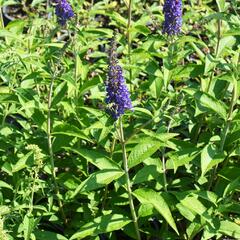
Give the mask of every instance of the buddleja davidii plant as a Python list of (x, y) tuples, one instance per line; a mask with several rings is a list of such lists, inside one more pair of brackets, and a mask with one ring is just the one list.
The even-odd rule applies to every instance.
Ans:
[[(238, 102), (240, 94), (239, 87), (240, 84), (239, 65), (240, 58), (239, 49), (234, 52), (232, 57), (227, 62), (229, 63), (224, 64), (227, 72), (218, 78), (228, 82), (228, 86), (226, 90), (226, 95), (230, 95), (227, 100), (228, 102), (228, 110), (224, 124), (224, 125), (220, 134), (221, 139), (220, 140), (219, 147), (220, 151), (223, 151), (227, 154), (220, 166), (216, 165), (214, 171), (212, 179), (213, 183), (212, 184), (215, 190), (220, 194), (226, 195), (225, 191), (224, 182), (221, 186), (221, 176), (216, 175), (220, 169), (223, 174), (230, 166), (235, 167), (235, 163), (234, 159), (236, 155), (236, 149), (238, 149), (238, 145), (239, 141), (238, 137), (239, 129), (239, 107), (238, 109), (239, 102)], [(237, 179), (232, 179), (233, 181)]]
[(129, 204), (130, 209), (135, 229), (137, 239), (140, 240), (141, 238), (137, 217), (135, 207), (133, 202), (133, 198), (131, 185), (131, 181), (129, 175), (129, 170), (124, 132), (123, 125), (123, 115), (125, 111), (133, 108), (132, 103), (130, 97), (129, 91), (127, 88), (123, 75), (122, 71), (122, 67), (118, 64), (116, 52), (116, 41), (114, 36), (111, 42), (111, 47), (109, 57), (109, 64), (108, 75), (106, 83), (106, 91), (107, 93), (106, 102), (108, 105), (108, 111), (114, 120), (118, 121), (117, 126), (117, 131), (119, 135), (119, 139), (122, 147), (122, 151), (123, 163), (125, 175), (126, 188), (128, 196)]
[[(142, 188), (134, 191), (133, 194), (142, 204), (152, 204), (155, 209), (163, 216), (168, 224), (174, 229), (177, 234), (178, 232), (176, 225), (174, 221), (168, 205), (162, 195), (149, 188)], [(146, 159), (143, 157), (150, 156), (158, 150), (161, 145), (159, 140), (153, 141), (154, 138), (150, 139), (152, 140), (148, 143), (139, 141), (141, 142), (137, 146), (133, 148), (129, 156), (129, 164), (126, 160), (125, 153), (125, 144), (123, 145), (124, 142), (121, 141), (123, 148), (123, 158), (127, 163), (127, 169), (129, 166), (132, 168), (140, 163)], [(166, 21), (164, 27), (164, 33), (166, 33), (170, 36), (176, 35), (180, 32), (181, 24), (181, 16), (182, 12), (181, 5), (181, 1), (177, 1), (176, 6), (175, 3), (176, 2), (166, 1), (164, 8), (165, 14), (165, 19)], [(163, 170), (165, 178), (164, 179), (164, 183), (163, 185), (166, 192), (167, 190), (167, 186), (166, 171)], [(121, 121), (120, 124), (120, 137), (122, 132), (121, 127)], [(159, 203), (163, 207), (161, 208), (157, 207)], [(135, 225), (135, 230), (139, 227)], [(165, 170), (165, 161), (163, 167)], [(133, 213), (133, 221), (135, 217)], [(129, 174), (125, 174), (128, 176), (129, 177)], [(131, 181), (129, 180), (129, 184)], [(126, 167), (125, 170), (126, 173)]]
[[(110, 43), (108, 68), (108, 72), (105, 81), (106, 96), (105, 101), (107, 105), (106, 112), (108, 113), (107, 126), (114, 131), (112, 142), (108, 148), (110, 153), (108, 156), (99, 149), (100, 145), (98, 145), (96, 151), (95, 149), (89, 150), (89, 156), (87, 159), (100, 169), (99, 171), (93, 171), (85, 181), (81, 183), (79, 187), (75, 191), (71, 197), (75, 197), (79, 193), (83, 193), (86, 191), (92, 191), (105, 186), (104, 190), (103, 190), (102, 203), (98, 208), (102, 207), (102, 212), (102, 216), (95, 218), (95, 221), (100, 221), (100, 226), (93, 226), (93, 232), (88, 233), (89, 236), (97, 233), (112, 232), (119, 229), (128, 224), (132, 220), (135, 229), (133, 235), (140, 239), (140, 235), (137, 217), (135, 207), (133, 203), (133, 197), (128, 168), (127, 153), (123, 125), (123, 116), (127, 110), (133, 110), (132, 102), (130, 98), (130, 94), (123, 74), (123, 70), (117, 59), (117, 50), (116, 33), (115, 31)], [(116, 192), (109, 187), (110, 183), (119, 179), (121, 176), (123, 180), (124, 190), (128, 197), (127, 212), (130, 212), (131, 218), (118, 212), (125, 213), (126, 209), (120, 209), (113, 203), (116, 198)], [(84, 225), (80, 228), (81, 229), (70, 238), (75, 239), (84, 235)], [(116, 151), (121, 153), (120, 164), (116, 163), (115, 157), (117, 160), (115, 153)], [(101, 117), (101, 123), (105, 122), (106, 114), (104, 118), (98, 113), (97, 117)], [(108, 229), (100, 227), (105, 225), (107, 220)], [(81, 154), (84, 158), (84, 149), (80, 149)], [(100, 157), (103, 158), (100, 163), (96, 158)], [(118, 223), (114, 223), (116, 216), (118, 219)], [(118, 165), (123, 164), (124, 170)], [(91, 154), (94, 154), (91, 161)], [(110, 202), (109, 197), (113, 198)], [(97, 111), (92, 110), (93, 113)]]
[[(203, 185), (202, 187), (209, 190), (214, 190), (218, 195), (219, 199), (215, 213), (225, 212), (224, 216), (225, 220), (219, 218), (215, 218), (212, 214), (212, 219), (210, 223), (215, 222), (215, 227), (207, 226), (204, 231), (204, 236), (210, 235), (212, 236), (216, 235), (220, 231), (230, 236), (234, 237), (234, 231), (239, 231), (239, 227), (232, 221), (228, 221), (230, 209), (228, 210), (227, 204), (234, 201), (234, 192), (232, 189), (233, 185), (238, 181), (237, 176), (228, 176), (234, 183), (229, 183), (220, 176), (227, 176), (228, 167), (232, 168), (233, 173), (235, 168), (234, 159), (231, 155), (235, 146), (235, 141), (232, 142), (232, 147), (228, 140), (233, 136), (229, 133), (235, 129), (236, 118), (238, 111), (236, 106), (238, 97), (238, 82), (239, 77), (237, 71), (237, 66), (239, 63), (239, 54), (233, 50), (235, 41), (226, 41), (229, 40), (234, 40), (234, 39), (222, 36), (222, 24), (220, 19), (217, 20), (217, 44), (215, 50), (215, 60), (216, 62), (211, 69), (209, 80), (204, 92), (199, 91), (194, 93), (194, 97), (196, 100), (197, 110), (205, 112), (199, 120), (200, 125), (203, 124), (203, 118), (208, 130), (211, 130), (206, 135), (206, 131), (201, 127), (201, 134), (197, 141), (200, 145), (201, 142), (206, 144), (201, 152), (201, 177), (198, 182), (202, 185), (201, 181), (207, 176), (208, 180), (207, 184)], [(232, 230), (228, 231), (226, 226), (231, 226)], [(216, 118), (215, 125), (212, 121)], [(221, 169), (220, 174), (219, 173), (219, 168)], [(219, 94), (220, 91), (224, 94)]]
[[(63, 203), (62, 198), (59, 187), (56, 177), (55, 158), (53, 146), (53, 124), (54, 126), (52, 113), (56, 106), (53, 97), (55, 84), (57, 80), (61, 77), (64, 71), (62, 67), (62, 61), (65, 53), (70, 43), (70, 39), (64, 43), (62, 47), (56, 51), (51, 52), (51, 48), (49, 49), (50, 51), (46, 50), (45, 58), (47, 66), (46, 69), (49, 75), (50, 81), (48, 88), (47, 99), (47, 117), (46, 115), (47, 123), (46, 131), (47, 137), (47, 142), (49, 155), (51, 176), (53, 182), (54, 190), (58, 204), (59, 209), (62, 219), (63, 223), (66, 224), (67, 220), (65, 213), (63, 209)], [(66, 0), (55, 0), (55, 13), (57, 17), (57, 21), (59, 25), (51, 31), (49, 33), (49, 39), (51, 42), (53, 36), (62, 28), (67, 26), (68, 22), (74, 17), (74, 13), (71, 4)]]
[[(209, 76), (206, 86), (202, 80), (201, 91), (197, 91), (193, 95), (196, 101), (196, 109), (199, 117), (195, 134), (194, 142), (201, 141), (207, 143), (209, 142), (203, 149), (210, 148), (215, 152), (215, 155), (220, 154), (221, 156), (221, 161), (223, 161), (225, 153), (223, 152), (226, 138), (229, 127), (229, 118), (232, 118), (232, 113), (235, 100), (232, 99), (236, 97), (235, 90), (236, 86), (231, 75), (233, 76), (229, 70), (228, 63), (228, 58), (232, 58), (231, 56), (233, 51), (231, 50), (234, 46), (235, 41), (234, 37), (223, 36), (224, 32), (228, 29), (227, 22), (222, 21), (226, 18), (221, 18), (223, 11), (226, 11), (225, 1), (217, 1), (219, 14), (216, 19), (217, 29), (215, 37), (216, 43), (213, 55), (215, 57), (206, 56), (205, 67), (205, 75)], [(228, 75), (227, 80), (230, 76), (230, 87), (234, 85), (231, 95), (230, 106), (228, 109), (224, 102), (227, 101), (226, 95), (229, 84), (224, 80), (224, 76)], [(208, 163), (202, 155), (201, 165), (202, 173), (206, 171)], [(203, 128), (203, 122), (208, 123), (208, 129), (211, 129), (211, 136), (207, 136)], [(219, 135), (219, 140), (211, 140), (210, 138), (218, 134), (218, 128), (223, 128)], [(210, 190), (213, 179), (216, 173), (216, 167), (210, 179), (209, 188)], [(207, 120), (206, 114), (215, 113), (220, 117), (219, 119), (213, 114)], [(211, 119), (213, 122), (215, 117), (216, 124), (211, 124)], [(229, 68), (233, 70), (233, 67)], [(202, 114), (201, 112), (206, 112)]]

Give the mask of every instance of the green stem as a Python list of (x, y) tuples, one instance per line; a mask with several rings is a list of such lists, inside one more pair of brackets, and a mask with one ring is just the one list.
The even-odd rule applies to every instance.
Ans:
[(9, 103), (7, 103), (5, 110), (3, 114), (3, 116), (1, 126), (4, 126), (7, 115), (8, 115)]
[(3, 29), (4, 28), (4, 24), (2, 11), (2, 7), (0, 5), (0, 28)]
[(50, 83), (48, 97), (48, 105), (47, 124), (47, 132), (48, 146), (50, 158), (51, 168), (52, 175), (54, 186), (54, 188), (56, 195), (60, 211), (63, 218), (65, 225), (67, 222), (64, 211), (63, 210), (63, 205), (61, 200), (59, 196), (60, 194), (59, 188), (56, 179), (56, 174), (55, 170), (54, 157), (52, 143), (51, 124), (51, 110), (52, 100), (53, 88), (54, 84), (55, 76), (53, 76)]
[(220, 151), (223, 151), (225, 142), (226, 141), (226, 137), (228, 133), (231, 123), (232, 119), (233, 108), (234, 108), (236, 96), (237, 92), (235, 86), (233, 85), (232, 97), (231, 100), (230, 107), (227, 120), (223, 133), (220, 145)]
[[(220, 152), (223, 152), (226, 139), (228, 133), (232, 120), (233, 109), (235, 104), (236, 94), (237, 96), (237, 91), (235, 87), (235, 85), (233, 85), (233, 88), (231, 101), (229, 110), (227, 118), (226, 124), (223, 131), (220, 144), (220, 149), (219, 147)], [(210, 190), (212, 186), (213, 182), (216, 177), (218, 166), (218, 164), (217, 164), (214, 169), (210, 180), (208, 189)], [(225, 161), (223, 162), (227, 161), (228, 157), (227, 157)]]
[[(221, 37), (221, 21), (219, 18), (217, 24), (218, 25), (217, 36), (217, 45), (215, 51), (215, 57), (217, 57), (219, 53), (219, 48)], [(205, 117), (204, 113), (200, 118), (197, 127), (194, 139), (193, 140), (194, 143), (196, 143), (198, 139), (199, 135), (200, 134), (203, 123), (203, 121)], [(210, 89), (214, 75), (214, 74), (216, 67), (214, 67), (211, 73), (209, 81), (207, 86), (206, 91), (208, 93)]]
[[(104, 191), (104, 195), (102, 203), (102, 210), (104, 210), (106, 206), (106, 202), (108, 194), (108, 186), (107, 184)], [(110, 152), (110, 158), (112, 159), (113, 154), (115, 147), (116, 142), (116, 138), (113, 138), (113, 140)]]
[[(221, 37), (221, 21), (222, 20), (218, 19), (217, 24), (218, 28), (217, 26), (217, 44), (215, 52), (215, 57), (218, 57), (219, 52), (219, 48)], [(213, 79), (213, 78), (216, 67), (214, 67), (212, 71), (208, 85), (206, 90), (208, 93)]]
[(165, 153), (165, 147), (162, 151), (162, 168), (163, 172), (164, 186), (164, 191), (168, 192), (167, 191), (167, 181), (166, 172), (166, 168)]
[(30, 205), (29, 210), (29, 214), (31, 214), (33, 210), (33, 203), (35, 190), (35, 186), (36, 182), (37, 174), (36, 170), (34, 170), (34, 177), (32, 189), (31, 196)]
[(132, 74), (132, 70), (131, 66), (132, 62), (131, 57), (131, 36), (130, 31), (131, 27), (132, 11), (132, 0), (129, 0), (128, 11), (128, 17), (127, 30), (127, 34), (128, 50), (128, 55), (129, 71), (129, 77), (130, 87), (131, 92), (133, 92)]
[(129, 204), (131, 212), (132, 218), (134, 225), (137, 237), (138, 240), (141, 240), (141, 238), (138, 224), (137, 217), (135, 209), (133, 202), (132, 192), (131, 187), (130, 179), (129, 175), (128, 162), (127, 156), (125, 143), (124, 136), (122, 120), (122, 119), (120, 116), (119, 123), (120, 139), (122, 147), (123, 160), (125, 175), (127, 187), (128, 196), (129, 200)]
[(50, 0), (47, 0), (46, 5), (46, 6), (48, 17), (46, 18), (50, 19), (51, 17), (51, 13), (49, 12), (50, 10)]
[[(164, 147), (162, 151), (162, 168), (163, 172), (164, 184), (164, 191), (168, 192), (167, 191), (167, 183), (168, 185), (167, 180), (166, 171), (167, 171), (166, 167), (166, 163), (165, 156), (166, 147)], [(182, 100), (181, 98), (179, 101), (179, 102), (172, 113), (171, 114), (171, 118), (167, 126), (167, 133), (169, 133), (172, 126), (172, 118), (176, 113), (178, 110), (179, 106), (181, 106)], [(181, 96), (180, 94), (182, 93), (180, 93), (179, 96)]]

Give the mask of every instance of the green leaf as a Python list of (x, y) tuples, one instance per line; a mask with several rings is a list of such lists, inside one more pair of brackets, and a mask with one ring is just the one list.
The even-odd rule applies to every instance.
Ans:
[(183, 193), (174, 193), (179, 201), (186, 207), (200, 215), (201, 215), (208, 209), (198, 200), (196, 195), (192, 195), (187, 192)]
[(134, 112), (136, 115), (142, 117), (140, 118), (144, 118), (148, 119), (153, 117), (152, 113), (147, 109), (138, 107), (134, 107)]
[(146, 36), (152, 32), (145, 26), (143, 25), (135, 25), (133, 29), (133, 31), (135, 31), (141, 33)]
[(33, 156), (33, 152), (28, 152), (26, 155), (21, 158), (20, 159), (16, 164), (12, 166), (12, 172), (16, 172), (21, 170), (32, 164), (33, 164), (33, 159), (31, 159), (29, 158)]
[(229, 193), (230, 195), (233, 191), (237, 191), (239, 189), (240, 185), (240, 177), (237, 178), (233, 181), (228, 184), (224, 191), (223, 196), (224, 197), (226, 197)]
[(238, 129), (232, 132), (232, 133), (227, 135), (225, 143), (227, 145), (229, 145), (235, 142), (235, 141), (239, 141), (240, 139), (240, 129)]
[(112, 232), (120, 229), (131, 222), (128, 217), (123, 215), (117, 214), (108, 214), (110, 215), (106, 215), (96, 218), (90, 222), (84, 225), (80, 228), (79, 232), (75, 233), (70, 239), (71, 240), (78, 239), (82, 239), (88, 236), (95, 236), (102, 233)]
[(0, 93), (0, 102), (3, 103), (18, 103), (19, 101), (18, 102), (18, 97), (16, 95), (7, 93)]
[(203, 218), (208, 222), (211, 224), (211, 217), (207, 211), (208, 209), (204, 206), (202, 202), (198, 200), (198, 196), (194, 194), (192, 194), (188, 192), (178, 192), (180, 193), (174, 192), (174, 194), (182, 205), (184, 206), (194, 213), (198, 214), (199, 215)]
[(68, 239), (60, 234), (52, 232), (42, 230), (40, 231), (41, 230), (38, 230), (34, 231), (34, 233), (37, 239), (42, 240), (48, 239), (51, 240), (49, 239), (54, 240), (68, 240)]
[(179, 204), (176, 204), (176, 207), (179, 211), (181, 215), (185, 217), (185, 218), (191, 222), (194, 221), (195, 218), (197, 214), (195, 213), (197, 212), (192, 211), (192, 210), (185, 206), (181, 203), (177, 203)]
[(149, 80), (150, 84), (149, 88), (151, 96), (157, 98), (159, 98), (161, 96), (161, 92), (163, 85), (163, 83), (162, 78), (154, 76), (151, 77), (150, 75)]
[(102, 170), (105, 169), (114, 169), (121, 170), (121, 169), (118, 164), (113, 161), (107, 155), (102, 152), (98, 150), (82, 148), (77, 149), (73, 148), (64, 148), (77, 154), (78, 154), (97, 167)]
[(80, 89), (79, 92), (79, 96), (80, 96), (86, 93), (87, 91), (96, 86), (100, 83), (100, 78), (98, 77), (94, 77), (93, 79), (85, 81), (83, 85)]
[(133, 148), (129, 156), (128, 160), (129, 164), (129, 168), (131, 168), (137, 165), (142, 162), (153, 154), (158, 150), (161, 145), (161, 142), (159, 141), (151, 141), (144, 143), (140, 143)]
[(220, 222), (220, 226), (218, 231), (223, 234), (227, 234), (225, 235), (233, 237), (236, 239), (240, 239), (240, 226), (237, 224), (233, 222), (231, 222), (227, 220)]
[(195, 50), (198, 56), (202, 61), (203, 63), (205, 60), (205, 54), (201, 51), (200, 47), (199, 49), (198, 47), (195, 43), (191, 42), (190, 43), (191, 47)]
[(0, 216), (2, 216), (10, 213), (11, 211), (11, 210), (8, 206), (4, 205), (1, 205), (0, 208)]
[(65, 135), (75, 137), (86, 140), (90, 142), (93, 142), (86, 134), (77, 127), (76, 126), (65, 123), (64, 124), (60, 124), (55, 127), (54, 126), (53, 133), (51, 134), (56, 135), (60, 135), (58, 134)]
[(215, 59), (209, 54), (207, 54), (205, 58), (205, 62), (204, 73), (205, 75), (215, 67), (217, 63)]
[[(169, 140), (179, 135), (178, 133), (157, 133), (150, 130), (144, 129), (140, 130), (145, 133), (147, 135), (157, 139), (165, 143)], [(166, 145), (168, 144), (164, 145), (164, 146), (168, 146)]]
[(157, 212), (154, 207), (151, 203), (147, 203), (145, 204), (141, 204), (141, 206), (139, 208), (138, 213), (139, 217), (146, 217), (154, 215), (156, 212), (157, 214)]
[(218, 211), (222, 213), (231, 213), (229, 214), (235, 213), (239, 215), (240, 213), (240, 204), (238, 203), (227, 203), (229, 204), (223, 203), (225, 204), (220, 204), (218, 208)]
[(217, 194), (213, 193), (215, 192), (205, 191), (194, 191), (194, 195), (195, 194), (200, 197), (200, 198), (205, 199), (212, 203), (216, 206), (217, 206), (217, 202), (218, 198)]
[(13, 189), (12, 186), (5, 182), (1, 180), (0, 181), (0, 188), (7, 188), (12, 190)]
[(173, 71), (174, 77), (176, 81), (187, 80), (189, 78), (195, 78), (201, 75), (203, 75), (204, 71), (204, 66), (202, 65), (193, 64), (189, 64), (187, 65), (181, 66), (177, 66)]
[(23, 226), (24, 236), (24, 240), (29, 240), (32, 232), (34, 228), (34, 224), (35, 225), (33, 216), (31, 216), (25, 215), (23, 221)]
[(201, 176), (203, 176), (214, 166), (218, 164), (224, 160), (225, 156), (223, 153), (219, 153), (217, 149), (214, 145), (210, 144), (205, 146), (201, 153), (201, 172), (202, 170)]
[(196, 148), (186, 148), (183, 150), (171, 152), (168, 154), (169, 158), (169, 159), (167, 162), (167, 169), (174, 169), (174, 172), (176, 172), (178, 168), (179, 167), (189, 163), (190, 162), (194, 159), (196, 158), (199, 153), (199, 150)]
[(217, 114), (225, 120), (227, 116), (226, 110), (223, 103), (219, 101), (210, 95), (206, 93), (199, 91), (198, 91), (193, 95), (196, 101), (197, 105), (201, 111), (209, 111), (217, 113)]
[(13, 0), (1, 0), (0, 3), (0, 5), (1, 7), (5, 6), (18, 4), (18, 2)]
[(44, 0), (33, 0), (31, 4), (32, 7), (34, 7), (39, 4), (44, 2)]
[(187, 233), (187, 235), (189, 239), (190, 240), (194, 239), (195, 235), (200, 231), (202, 230), (203, 226), (202, 224), (195, 222), (191, 222), (189, 226), (188, 226), (186, 231)]
[(51, 106), (53, 107), (59, 103), (64, 97), (65, 96), (68, 89), (67, 84), (66, 82), (63, 82), (59, 84), (56, 88), (54, 92), (54, 98), (53, 98)]
[(105, 169), (95, 172), (88, 177), (85, 181), (80, 184), (71, 197), (73, 198), (74, 197), (80, 192), (86, 192), (91, 191), (96, 189), (101, 188), (109, 184), (113, 181), (121, 177), (124, 173), (123, 171), (115, 169)]
[(218, 53), (217, 57), (219, 57), (223, 54), (224, 50), (228, 49), (229, 48), (231, 49), (232, 47), (235, 43), (236, 42), (236, 38), (232, 36), (227, 36), (225, 37), (224, 37), (220, 40), (219, 45)]
[(152, 204), (157, 211), (163, 216), (168, 223), (175, 231), (178, 235), (178, 231), (175, 222), (173, 218), (170, 210), (166, 202), (159, 192), (158, 193), (150, 189), (144, 188), (140, 189), (138, 189), (133, 192), (134, 196), (143, 204)]
[[(86, 79), (87, 77), (87, 76), (89, 69), (88, 65), (85, 65), (83, 64), (81, 59), (79, 55), (77, 55), (76, 58), (76, 78), (78, 79), (80, 77), (82, 81)], [(90, 81), (87, 81), (87, 85), (88, 83)], [(85, 86), (86, 81), (84, 84)], [(79, 91), (82, 92), (82, 90)]]
[(224, 12), (225, 8), (225, 0), (216, 0), (218, 6), (219, 12)]
[(148, 165), (150, 166), (145, 166), (137, 172), (133, 179), (133, 184), (138, 184), (144, 182), (148, 182), (152, 180), (157, 180), (162, 174), (158, 171), (156, 166), (152, 165)]

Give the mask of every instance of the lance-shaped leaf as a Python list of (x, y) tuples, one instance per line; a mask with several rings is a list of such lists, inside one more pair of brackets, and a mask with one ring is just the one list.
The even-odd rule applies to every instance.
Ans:
[(170, 226), (174, 229), (177, 234), (178, 232), (175, 222), (173, 218), (170, 210), (167, 203), (166, 202), (162, 196), (158, 193), (150, 189), (144, 188), (142, 189), (138, 189), (133, 192), (134, 196), (143, 204), (152, 204), (155, 209), (163, 216)]
[(106, 215), (96, 218), (88, 223), (82, 226), (78, 232), (73, 235), (70, 239), (71, 240), (78, 239), (82, 239), (88, 236), (95, 236), (99, 234), (104, 233), (115, 231), (120, 229), (132, 221), (126, 216), (119, 214), (108, 214), (110, 215)]
[(128, 160), (129, 164), (129, 168), (131, 168), (137, 165), (142, 162), (148, 158), (157, 151), (162, 144), (161, 141), (152, 140), (152, 141), (140, 143), (134, 147), (129, 156)]
[(112, 181), (117, 179), (123, 175), (124, 173), (123, 171), (115, 169), (106, 169), (102, 170), (95, 172), (88, 177), (85, 181), (80, 184), (73, 194), (72, 197), (76, 196), (79, 192), (86, 192), (94, 190), (105, 186), (112, 182)]
[(202, 91), (198, 91), (193, 95), (196, 101), (197, 105), (200, 110), (204, 112), (209, 111), (217, 113), (217, 114), (225, 120), (227, 115), (226, 110), (223, 103), (219, 101), (212, 96), (206, 93), (200, 92)]
[(201, 164), (202, 176), (214, 166), (218, 164), (224, 160), (225, 156), (223, 153), (219, 153), (215, 147), (212, 145), (210, 144), (205, 147), (204, 148), (201, 153)]
[(80, 148), (76, 149), (72, 147), (73, 148), (65, 148), (66, 150), (71, 151), (81, 156), (94, 165), (100, 169), (116, 169), (121, 170), (120, 166), (115, 162), (111, 159), (103, 152), (96, 150), (92, 149)]

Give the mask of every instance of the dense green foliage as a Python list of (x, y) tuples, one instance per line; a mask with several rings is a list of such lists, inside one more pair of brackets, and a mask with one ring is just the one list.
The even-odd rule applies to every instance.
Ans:
[[(162, 7), (163, 1), (147, 0), (132, 0), (131, 21), (129, 21), (129, 0), (119, 1), (93, 1), (74, 0), (70, 1), (76, 16), (63, 27), (57, 24), (53, 5), (46, 7), (45, 1), (39, 0), (14, 2), (2, 0), (1, 4), (5, 10), (17, 5), (22, 11), (4, 27), (0, 25), (0, 239), (48, 240), (85, 239), (100, 240), (109, 239), (114, 240), (137, 239), (129, 205), (128, 191), (123, 164), (122, 145), (126, 146), (132, 194), (142, 239), (203, 239), (240, 239), (240, 113), (239, 109), (240, 81), (240, 3), (236, 0), (188, 0), (183, 1), (183, 26), (181, 35), (170, 38), (161, 33), (163, 18)], [(106, 112), (104, 83), (107, 71), (109, 42), (115, 29), (117, 29), (118, 56), (132, 99), (135, 111), (128, 111), (123, 117), (124, 143), (119, 135), (119, 122), (115, 122)]]

